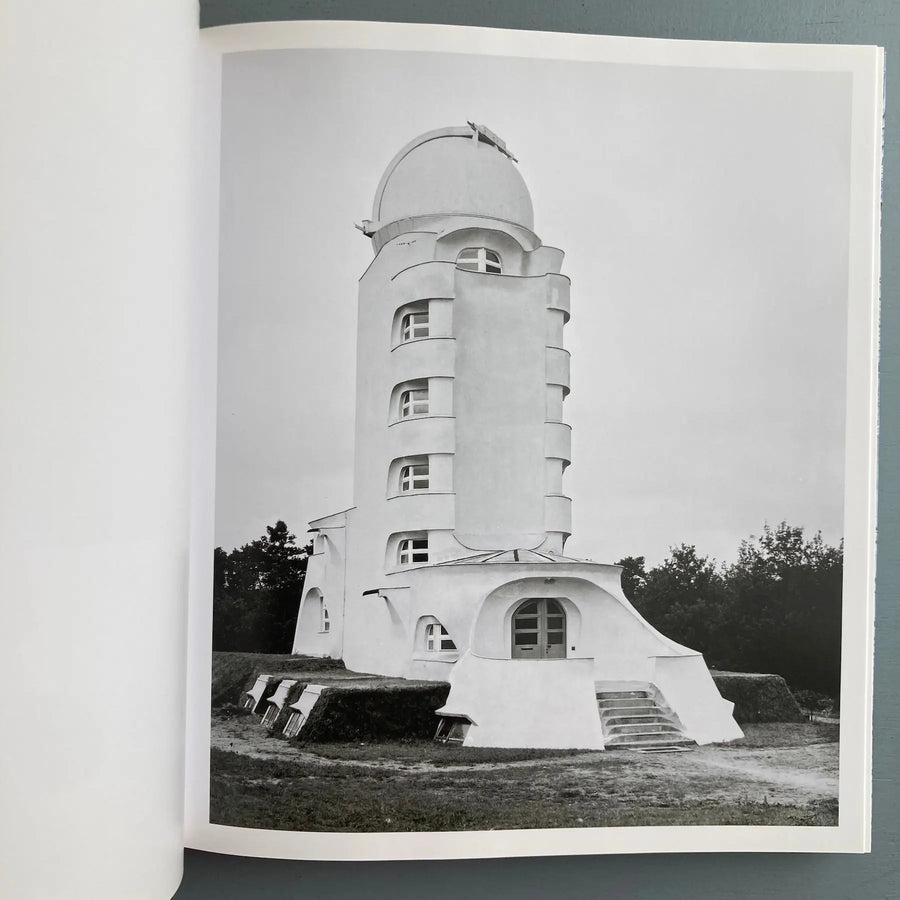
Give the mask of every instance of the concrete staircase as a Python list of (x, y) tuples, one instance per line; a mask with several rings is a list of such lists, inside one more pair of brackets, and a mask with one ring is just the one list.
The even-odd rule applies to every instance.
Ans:
[(675, 715), (659, 703), (654, 689), (647, 685), (646, 689), (640, 688), (632, 690), (597, 690), (597, 703), (607, 749), (629, 749), (647, 752), (682, 752), (695, 745), (694, 741), (686, 737)]

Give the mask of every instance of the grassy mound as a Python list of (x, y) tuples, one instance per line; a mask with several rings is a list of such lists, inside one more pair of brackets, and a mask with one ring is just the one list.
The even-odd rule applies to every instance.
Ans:
[(367, 689), (332, 686), (327, 689), (316, 704), (297, 739), (298, 743), (321, 743), (433, 737), (437, 724), (436, 710), (445, 703), (450, 687), (445, 683), (412, 683), (408, 685), (393, 685)]
[(712, 676), (721, 696), (735, 704), (733, 714), (735, 719), (739, 724), (763, 722), (801, 722), (807, 720), (790, 691), (784, 679), (779, 675), (766, 674), (723, 672), (713, 671)]
[(214, 708), (227, 704), (236, 703), (242, 691), (250, 687), (259, 673), (282, 674), (287, 678), (291, 677), (291, 673), (300, 671), (304, 673), (337, 671), (344, 669), (343, 663), (337, 660), (306, 657), (301, 656), (214, 651), (212, 655), (212, 671), (211, 704)]

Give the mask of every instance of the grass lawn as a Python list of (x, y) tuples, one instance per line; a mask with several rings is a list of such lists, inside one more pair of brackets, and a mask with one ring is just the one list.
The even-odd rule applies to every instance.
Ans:
[(643, 754), (626, 751), (481, 750), (439, 745), (427, 741), (312, 745), (299, 749), (264, 735), (251, 718), (215, 722), (211, 767), (211, 821), (218, 824), (298, 831), (437, 831), (645, 825), (837, 825), (837, 729), (833, 726), (805, 724), (747, 726), (745, 740), (676, 754)]

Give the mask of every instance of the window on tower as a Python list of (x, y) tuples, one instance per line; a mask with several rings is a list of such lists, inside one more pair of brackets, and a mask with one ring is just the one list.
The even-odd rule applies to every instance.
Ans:
[(482, 247), (480, 248), (465, 248), (459, 253), (456, 263), (457, 267), (467, 270), (491, 274), (502, 274), (502, 266), (499, 254), (495, 251)]
[(427, 536), (416, 538), (405, 538), (400, 540), (398, 547), (398, 561), (401, 566), (407, 566), (421, 563), (425, 563), (429, 562), (428, 540)]
[(420, 415), (427, 415), (429, 411), (429, 393), (427, 385), (423, 387), (413, 388), (402, 391), (400, 395), (399, 406), (400, 417), (403, 418)]
[(402, 317), (401, 326), (401, 341), (406, 342), (417, 339), (426, 338), (429, 336), (429, 314), (427, 308), (425, 310), (407, 313)]
[(427, 458), (422, 461), (412, 464), (402, 466), (400, 470), (399, 485), (400, 492), (406, 492), (422, 490), (427, 490), (429, 487), (429, 464)]

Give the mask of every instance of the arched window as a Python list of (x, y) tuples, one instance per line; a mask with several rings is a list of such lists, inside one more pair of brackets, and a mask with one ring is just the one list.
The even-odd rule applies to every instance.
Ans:
[(553, 659), (566, 657), (566, 617), (564, 609), (557, 599), (547, 598), (535, 598), (526, 600), (517, 607), (512, 618), (512, 657), (527, 659)]
[(456, 263), (457, 267), (466, 270), (492, 274), (502, 274), (501, 258), (497, 252), (486, 248), (465, 248), (459, 253)]
[(450, 651), (457, 649), (454, 641), (450, 638), (449, 633), (443, 625), (439, 623), (431, 623), (426, 626), (424, 636), (425, 646), (425, 650), (429, 652)]
[(422, 490), (427, 490), (429, 487), (429, 463), (426, 457), (423, 461), (412, 464), (405, 465), (400, 468), (399, 489), (401, 493)]
[(427, 415), (429, 411), (429, 393), (427, 385), (423, 387), (409, 389), (402, 391), (400, 395), (399, 406), (400, 417), (405, 418), (418, 415)]
[(401, 539), (398, 546), (398, 561), (401, 566), (407, 566), (422, 563), (427, 563), (429, 559), (428, 541), (427, 537), (407, 538)]
[(420, 311), (409, 312), (402, 317), (401, 324), (401, 340), (404, 342), (422, 338), (427, 338), (429, 335), (429, 314), (427, 308)]

